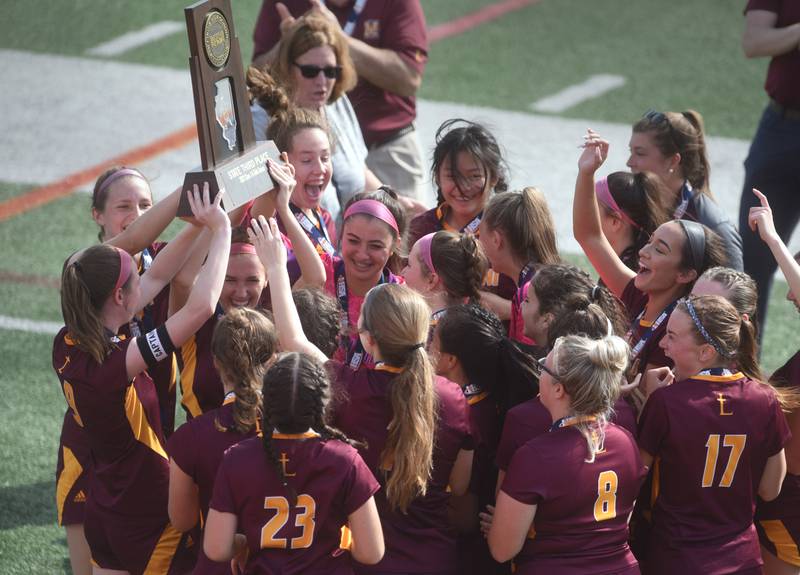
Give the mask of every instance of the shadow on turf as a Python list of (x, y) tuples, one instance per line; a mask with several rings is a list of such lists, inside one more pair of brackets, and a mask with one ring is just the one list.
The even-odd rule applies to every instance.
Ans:
[(40, 483), (7, 487), (0, 487), (0, 509), (4, 509), (0, 516), (0, 530), (7, 530), (22, 526), (34, 526), (47, 525), (56, 523), (55, 487), (53, 482), (38, 482)]

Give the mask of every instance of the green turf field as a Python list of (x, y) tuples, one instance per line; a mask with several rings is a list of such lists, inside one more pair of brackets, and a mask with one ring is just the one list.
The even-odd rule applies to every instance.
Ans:
[[(587, 2), (583, 0), (544, 0), (538, 4), (433, 45), (420, 97), (528, 112), (530, 103), (598, 72), (627, 76), (627, 85), (607, 96), (568, 109), (564, 116), (628, 123), (648, 108), (679, 110), (692, 107), (703, 112), (709, 134), (749, 140), (764, 102), (762, 86), (766, 61), (745, 61), (739, 47), (743, 2), (673, 0), (669, 4), (655, 0)], [(54, 470), (64, 402), (50, 365), (52, 337), (17, 331), (0, 331), (0, 554), (0, 574), (70, 573), (63, 531), (55, 525)], [(0, 315), (57, 322), (61, 320), (56, 283), (64, 256), (97, 240), (89, 215), (89, 197), (78, 193), (0, 223), (0, 272), (26, 273), (41, 278), (43, 286), (0, 281)], [(183, 21), (183, 1), (27, 0), (3, 3), (6, 27), (0, 38), (0, 48), (81, 57), (87, 49), (129, 31), (162, 20)], [(795, 309), (784, 298), (786, 285), (779, 281), (773, 294), (762, 362), (769, 371), (777, 367), (800, 346)], [(120, 61), (185, 69), (187, 62), (186, 35), (176, 34), (120, 56)], [(492, 2), (488, 0), (422, 0), (429, 26), (445, 22)], [(237, 29), (245, 59), (252, 53), (251, 33), (260, 0), (233, 0)], [(5, 183), (0, 173), (0, 202), (23, 193), (34, 186)], [(569, 259), (586, 266), (583, 256), (572, 255)], [(31, 126), (45, 133), (48, 127)]]

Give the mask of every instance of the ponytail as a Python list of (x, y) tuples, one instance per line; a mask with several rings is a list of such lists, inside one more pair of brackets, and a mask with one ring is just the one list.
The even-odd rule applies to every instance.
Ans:
[[(451, 305), (461, 303), (465, 298), (475, 302), (480, 301), (480, 292), (488, 266), (488, 262), (479, 242), (473, 234), (465, 233), (457, 234), (443, 230), (435, 233), (430, 244), (430, 255), (434, 270), (442, 281)], [(423, 269), (427, 269), (427, 263), (423, 261)]]

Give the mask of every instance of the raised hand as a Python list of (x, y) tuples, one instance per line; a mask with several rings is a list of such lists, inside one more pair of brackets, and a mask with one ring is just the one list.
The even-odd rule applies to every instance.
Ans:
[(608, 155), (609, 143), (603, 139), (594, 130), (589, 129), (584, 137), (583, 151), (579, 159), (578, 164), (580, 172), (593, 174), (605, 161)]
[(213, 231), (217, 231), (221, 229), (226, 229), (230, 227), (230, 222), (226, 213), (221, 207), (221, 202), (225, 189), (220, 189), (213, 201), (210, 200), (210, 195), (208, 182), (204, 182), (202, 194), (197, 185), (193, 185), (193, 189), (187, 192), (188, 201), (196, 223), (202, 226), (206, 226)]
[(284, 36), (296, 21), (296, 20), (291, 14), (285, 4), (278, 2), (276, 5), (276, 10), (280, 18), (279, 30), (282, 36)]
[(251, 220), (251, 225), (248, 229), (248, 235), (256, 250), (257, 255), (266, 269), (272, 268), (285, 268), (287, 263), (287, 251), (276, 221), (274, 218), (270, 218), (268, 222), (263, 215)]
[(324, 1), (320, 0), (310, 0), (311, 6), (312, 6), (311, 10), (321, 14), (326, 18), (341, 32), (341, 26), (337, 18), (329, 8), (325, 5)]
[(284, 163), (280, 164), (269, 159), (267, 161), (267, 168), (274, 181), (277, 185), (276, 192), (276, 208), (280, 210), (284, 208), (288, 210), (289, 201), (296, 184), (294, 167), (288, 161), (288, 156), (284, 153), (280, 155)]
[(758, 233), (762, 240), (767, 243), (780, 239), (774, 226), (773, 214), (766, 196), (754, 187), (752, 192), (757, 196), (760, 201), (760, 206), (751, 207), (749, 212), (748, 221), (751, 230)]

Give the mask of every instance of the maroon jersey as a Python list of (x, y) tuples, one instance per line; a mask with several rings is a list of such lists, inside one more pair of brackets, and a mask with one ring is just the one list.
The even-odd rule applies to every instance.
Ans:
[(665, 354), (659, 343), (665, 334), (668, 320), (674, 304), (667, 308), (666, 313), (663, 317), (656, 318), (655, 322), (645, 322), (642, 318), (648, 302), (649, 296), (634, 286), (635, 279), (631, 279), (625, 288), (620, 299), (626, 308), (631, 326), (627, 338), (630, 345), (633, 350), (632, 362), (638, 362), (638, 372), (643, 372), (649, 363), (654, 367), (672, 367), (673, 363)]
[[(552, 423), (552, 416), (537, 397), (514, 407), (507, 413), (500, 441), (497, 450), (496, 462), (499, 469), (506, 471), (515, 452), (526, 443), (532, 439), (548, 432)], [(634, 411), (624, 399), (619, 398), (614, 406), (614, 412), (610, 419), (610, 421), (627, 430), (632, 436), (636, 438), (636, 419)]]
[(740, 373), (711, 375), (702, 372), (697, 376), (658, 390), (649, 397), (640, 419), (639, 446), (655, 458), (653, 476), (653, 530), (648, 548), (647, 564), (652, 573), (688, 573), (721, 574), (758, 566), (762, 563), (753, 519), (756, 494), (767, 459), (779, 452), (790, 435), (786, 421), (774, 393), (770, 387), (748, 379)]
[[(459, 451), (473, 449), (467, 401), (459, 385), (437, 376), (435, 383), (439, 404), (439, 416), (433, 455), (433, 469), (425, 497), (417, 497), (409, 506), (406, 514), (391, 510), (383, 489), (376, 496), (376, 502), (382, 521), (386, 550), (383, 560), (374, 567), (359, 566), (358, 573), (382, 572), (423, 573), (445, 573), (457, 568), (456, 534), (449, 524), (447, 513), (449, 477)], [(370, 369), (351, 370), (348, 366), (334, 363), (335, 379), (347, 401), (336, 406), (334, 413), (335, 425), (350, 437), (366, 444), (367, 448), (360, 451), (370, 469), (384, 484), (387, 471), (381, 468), (381, 456), (387, 437), (387, 427), (393, 416), (388, 395), (395, 375), (399, 370), (386, 366)]]
[(213, 356), (211, 350), (211, 345), (214, 329), (223, 312), (218, 308), (216, 313), (203, 324), (194, 335), (187, 340), (178, 350), (178, 364), (180, 368), (181, 403), (189, 418), (197, 417), (202, 414), (221, 406), (224, 399), (224, 388), (219, 375), (213, 364)]
[[(785, 107), (795, 109), (800, 109), (800, 52), (790, 49), (782, 54), (771, 57), (764, 88), (769, 96)], [(787, 0), (749, 0), (744, 12), (752, 10), (763, 10), (775, 13), (777, 17), (776, 28), (783, 28), (800, 22), (800, 4)]]
[(88, 440), (82, 426), (76, 419), (72, 411), (68, 408), (65, 414), (61, 431), (57, 458), (56, 481), (57, 520), (59, 525), (82, 524), (84, 520), (85, 506), (88, 489), (91, 460), (91, 453)]
[(274, 433), (272, 446), (284, 469), (288, 482), (297, 496), (296, 504), (291, 508), (287, 492), (273, 465), (267, 458), (261, 438), (256, 437), (245, 440), (227, 450), (219, 469), (210, 506), (217, 511), (235, 514), (238, 519), (237, 532), (246, 534), (249, 550), (249, 557), (245, 573), (249, 575), (262, 574), (352, 574), (350, 555), (339, 548), (343, 528), (350, 514), (361, 508), (380, 487), (355, 449), (337, 440), (324, 441), (314, 432), (293, 435)]
[(531, 440), (518, 450), (513, 457), (501, 489), (507, 495), (524, 504), (537, 506), (534, 522), (522, 549), (514, 561), (517, 575), (548, 574), (592, 574), (625, 572), (637, 564), (627, 544), (628, 533), (627, 522), (646, 471), (641, 461), (636, 443), (628, 431), (610, 423), (605, 426), (604, 449), (595, 455), (595, 462), (587, 463), (588, 450), (585, 437), (574, 426), (565, 426)]

